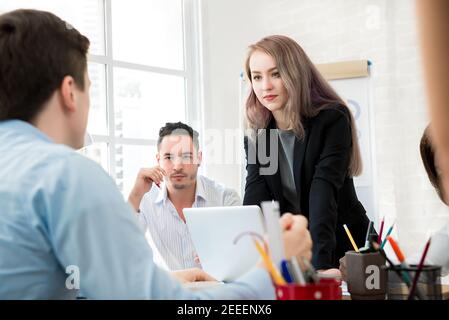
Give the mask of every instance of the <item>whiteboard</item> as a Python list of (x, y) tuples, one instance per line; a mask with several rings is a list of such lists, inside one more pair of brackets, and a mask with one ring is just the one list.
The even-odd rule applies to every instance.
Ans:
[(361, 175), (353, 178), (357, 194), (360, 200), (367, 212), (368, 217), (376, 223), (378, 219), (377, 208), (377, 204), (375, 192), (375, 169), (374, 130), (371, 101), (371, 84), (370, 77), (362, 77), (358, 78), (342, 79), (328, 81), (331, 85), (346, 102), (354, 117), (356, 125), (357, 135), (359, 142), (363, 164), (363, 171)]

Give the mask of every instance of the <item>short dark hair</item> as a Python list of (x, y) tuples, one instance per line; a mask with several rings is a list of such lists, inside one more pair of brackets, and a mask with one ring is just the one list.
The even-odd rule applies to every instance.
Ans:
[(65, 76), (72, 76), (78, 88), (84, 91), (84, 74), (87, 69), (87, 54), (90, 43), (88, 39), (67, 23), (52, 13), (43, 11), (25, 9), (21, 9), (0, 15), (0, 120), (17, 119), (29, 122), (38, 115), (44, 104), (59, 87)]
[(174, 135), (187, 135), (191, 137), (195, 148), (199, 151), (199, 141), (198, 136), (199, 136), (198, 132), (188, 125), (181, 122), (171, 123), (172, 122), (167, 122), (159, 131), (159, 137), (157, 142), (158, 150), (162, 141), (165, 136)]
[(429, 131), (430, 131), (429, 126), (427, 126), (423, 133), (420, 143), (420, 152), (422, 160), (424, 166), (429, 179), (432, 185), (435, 189), (438, 195), (445, 204), (449, 204), (445, 200), (442, 191), (442, 187), (441, 178), (437, 170), (435, 160), (435, 151), (433, 146), (431, 142)]

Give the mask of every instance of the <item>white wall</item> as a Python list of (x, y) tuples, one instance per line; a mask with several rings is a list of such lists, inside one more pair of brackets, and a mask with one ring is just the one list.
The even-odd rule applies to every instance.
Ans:
[[(395, 219), (397, 224), (396, 235), (407, 255), (421, 249), (425, 242), (427, 230), (434, 230), (449, 218), (445, 208), (441, 205), (428, 181), (419, 156), (419, 139), (428, 120), (422, 81), (414, 14), (414, 1), (407, 0), (243, 0), (202, 0), (202, 20), (204, 68), (204, 113), (205, 129), (212, 128), (220, 130), (239, 127), (239, 111), (238, 80), (247, 46), (265, 35), (282, 34), (290, 36), (297, 40), (315, 63), (321, 63), (357, 59), (370, 59), (374, 64), (372, 77), (373, 85), (373, 100), (375, 129), (379, 216), (387, 216), (387, 226)], [(239, 173), (238, 165), (211, 165), (206, 166), (207, 175), (239, 190)]]
[[(238, 129), (240, 124), (239, 105), (239, 76), (242, 70), (244, 55), (249, 44), (265, 34), (258, 22), (259, 18), (258, 14), (254, 12), (248, 16), (257, 2), (253, 0), (245, 1), (232, 0), (228, 1), (216, 0), (202, 0), (202, 12), (203, 80), (204, 99), (203, 104), (204, 130), (218, 130), (223, 133), (226, 129), (233, 130)], [(217, 148), (211, 151), (211, 146), (217, 146), (217, 140), (209, 136), (202, 139), (205, 144), (203, 160), (206, 174), (211, 177), (235, 189), (240, 192), (239, 177), (240, 168), (237, 163), (225, 165), (225, 161), (217, 161), (222, 157), (212, 154)]]

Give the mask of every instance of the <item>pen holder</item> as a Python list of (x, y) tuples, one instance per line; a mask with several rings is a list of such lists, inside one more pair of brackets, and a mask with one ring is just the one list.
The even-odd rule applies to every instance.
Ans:
[(277, 300), (342, 300), (341, 284), (341, 280), (334, 278), (319, 278), (318, 282), (314, 283), (310, 283), (303, 285), (295, 283), (284, 285), (275, 285), (276, 294)]
[[(416, 287), (424, 297), (426, 300), (442, 300), (441, 277), (441, 266), (429, 265), (425, 265), (420, 272)], [(403, 280), (401, 275), (400, 277), (394, 269), (400, 272), (408, 272), (412, 284), (418, 269), (417, 265), (411, 265), (407, 268), (397, 265), (393, 268), (390, 266), (386, 268), (388, 276), (388, 287), (387, 294), (389, 300), (407, 300), (409, 295), (410, 289)], [(415, 290), (415, 294), (412, 299), (418, 299), (416, 295), (416, 288)]]
[(373, 252), (361, 253), (353, 251), (348, 251), (345, 255), (346, 268), (347, 274), (347, 283), (348, 291), (351, 295), (351, 300), (385, 300), (387, 288), (386, 287), (387, 277), (385, 267), (386, 259), (378, 252)]

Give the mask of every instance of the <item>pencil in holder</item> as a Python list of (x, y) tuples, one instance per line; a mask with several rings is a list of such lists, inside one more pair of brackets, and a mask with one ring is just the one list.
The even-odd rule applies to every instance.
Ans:
[[(418, 278), (416, 282), (414, 293), (410, 298), (413, 300), (418, 299), (417, 290), (419, 290), (422, 297), (427, 300), (442, 300), (441, 277), (441, 266), (429, 265), (424, 265), (418, 274)], [(387, 295), (389, 300), (405, 300), (409, 299), (410, 293), (410, 285), (407, 285), (404, 281), (404, 277), (400, 275), (404, 272), (408, 272), (409, 279), (414, 280), (418, 269), (418, 265), (410, 265), (409, 267), (405, 267), (398, 265), (393, 266), (386, 267), (388, 276), (387, 287)]]

